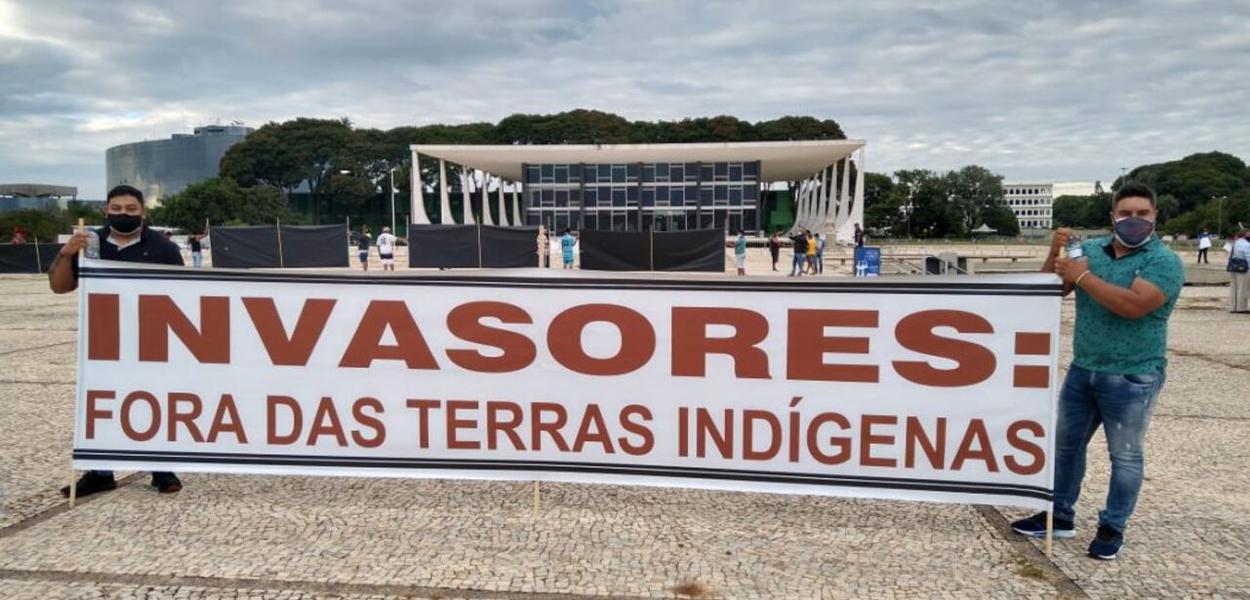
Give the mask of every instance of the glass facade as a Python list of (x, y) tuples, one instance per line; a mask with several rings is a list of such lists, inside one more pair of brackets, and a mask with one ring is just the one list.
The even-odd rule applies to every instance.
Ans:
[(130, 143), (109, 148), (106, 152), (107, 189), (120, 184), (131, 185), (141, 190), (149, 204), (159, 204), (161, 198), (180, 192), (189, 185), (218, 175), (220, 161), (229, 147), (245, 138), (253, 129), (248, 126), (212, 126), (197, 127), (192, 134), (174, 134), (170, 139)]
[(529, 164), (524, 166), (524, 193), (527, 224), (545, 226), (556, 231), (566, 228), (628, 231), (701, 229), (756, 230), (760, 190), (760, 162), (590, 164)]

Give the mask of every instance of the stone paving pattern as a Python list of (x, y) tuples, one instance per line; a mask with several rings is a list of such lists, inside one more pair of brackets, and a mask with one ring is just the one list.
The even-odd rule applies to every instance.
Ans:
[[(67, 512), (56, 490), (67, 479), (74, 373), (76, 297), (50, 295), (43, 279), (0, 275), (0, 483), (6, 493), (0, 519), (0, 598), (176, 598), (180, 599), (447, 598), (719, 597), (732, 598), (1250, 598), (1250, 440), (1250, 317), (1224, 312), (1224, 288), (1187, 288), (1171, 328), (1169, 377), (1148, 436), (1146, 482), (1119, 561), (1104, 564), (1083, 556), (1105, 491), (1108, 467), (1101, 434), (1091, 444), (1090, 465), (1074, 540), (1056, 540), (1053, 562), (997, 527), (978, 507), (635, 487), (544, 484), (539, 520), (532, 518), (530, 484), (498, 482), (246, 476), (186, 474), (184, 491), (170, 498), (155, 493), (144, 474)], [(1065, 341), (1071, 329), (1071, 301), (1065, 303)], [(1002, 509), (1008, 521), (1023, 511)]]

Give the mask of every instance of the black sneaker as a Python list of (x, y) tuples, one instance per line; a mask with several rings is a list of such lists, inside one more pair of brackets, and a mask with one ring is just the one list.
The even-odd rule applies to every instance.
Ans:
[[(117, 486), (115, 478), (111, 475), (100, 475), (93, 471), (88, 471), (81, 476), (75, 484), (75, 494), (76, 498), (81, 498), (97, 493), (115, 489)], [(70, 497), (70, 490), (69, 486), (63, 486), (60, 491), (63, 497)]]
[(174, 473), (162, 472), (152, 472), (151, 486), (157, 488), (160, 493), (165, 494), (176, 493), (182, 489), (182, 485), (180, 480)]
[(1123, 544), (1123, 534), (1119, 531), (1110, 526), (1100, 524), (1095, 539), (1089, 544), (1088, 553), (1090, 557), (1102, 560), (1116, 560), (1119, 551)]
[[(1046, 534), (1046, 512), (1040, 512), (1028, 518), (1017, 520), (1010, 525), (1017, 534), (1038, 538), (1044, 538)], [(1053, 530), (1052, 534), (1054, 538), (1067, 539), (1075, 536), (1075, 527), (1073, 522), (1055, 518), (1053, 522)]]

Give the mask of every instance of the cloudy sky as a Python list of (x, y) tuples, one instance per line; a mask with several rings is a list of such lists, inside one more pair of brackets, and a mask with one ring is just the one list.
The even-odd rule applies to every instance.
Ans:
[(106, 148), (120, 143), (165, 137), (200, 124), (238, 120), (253, 125), (300, 116), (347, 117), (360, 126), (375, 127), (498, 119), (514, 112), (549, 113), (581, 107), (615, 112), (633, 120), (731, 114), (751, 121), (798, 113), (837, 120), (849, 136), (868, 140), (868, 169), (949, 168), (980, 163), (1013, 180), (1111, 180), (1127, 167), (1218, 149), (1250, 159), (1250, 2), (1185, 0), (947, 1), (764, 2), (511, 0), (496, 2), (225, 0), (176, 2), (0, 0), (0, 181), (77, 185), (83, 198), (103, 197)]

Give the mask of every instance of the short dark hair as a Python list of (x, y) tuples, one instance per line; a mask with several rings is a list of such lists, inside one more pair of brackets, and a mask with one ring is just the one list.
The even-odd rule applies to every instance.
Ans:
[(106, 203), (114, 197), (125, 196), (131, 196), (137, 199), (142, 204), (144, 204), (144, 197), (142, 192), (138, 188), (123, 184), (114, 187), (108, 191), (106, 198)]
[(1112, 207), (1113, 211), (1120, 200), (1127, 198), (1132, 198), (1136, 197), (1148, 199), (1152, 207), (1156, 207), (1156, 196), (1154, 191), (1149, 187), (1143, 184), (1135, 182), (1127, 182), (1119, 188), (1113, 196)]

